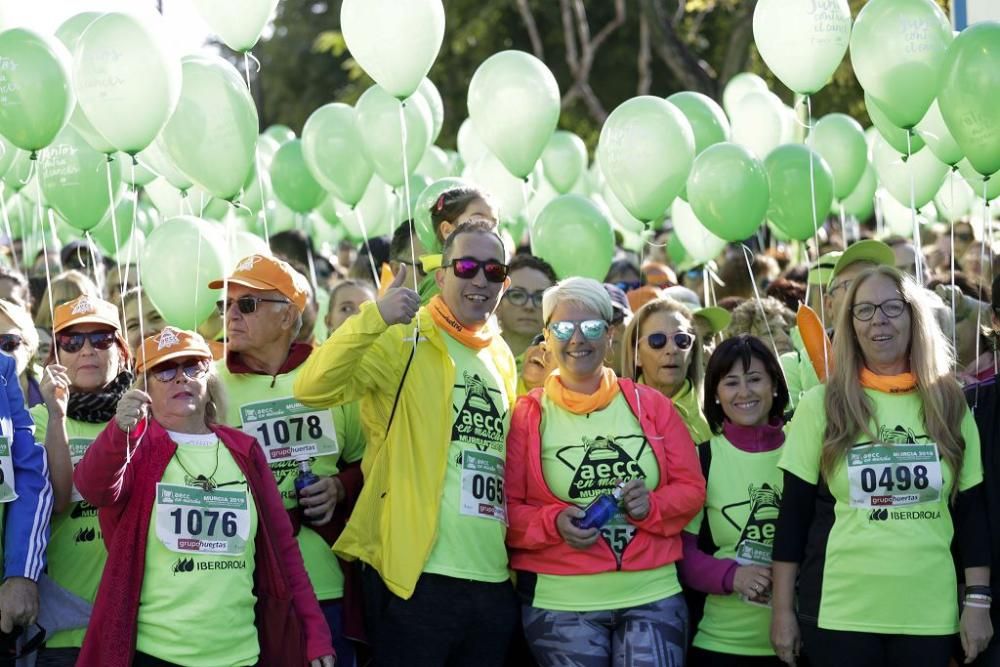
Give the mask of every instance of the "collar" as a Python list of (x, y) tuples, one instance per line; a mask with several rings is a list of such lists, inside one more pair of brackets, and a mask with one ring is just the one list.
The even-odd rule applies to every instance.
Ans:
[[(283, 364), (274, 375), (282, 375), (291, 372), (303, 364), (309, 357), (313, 349), (310, 345), (303, 343), (293, 343)], [(229, 352), (226, 363), (228, 371), (233, 374), (271, 375), (266, 372), (256, 370), (249, 367), (238, 352)]]
[(766, 424), (757, 426), (745, 426), (736, 424), (726, 419), (723, 424), (723, 435), (736, 447), (744, 452), (757, 453), (772, 451), (783, 445), (785, 437), (782, 420), (778, 417)]

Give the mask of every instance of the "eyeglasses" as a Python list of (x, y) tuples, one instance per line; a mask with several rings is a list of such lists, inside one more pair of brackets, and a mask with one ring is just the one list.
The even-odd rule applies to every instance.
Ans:
[(670, 339), (672, 339), (677, 348), (681, 350), (686, 350), (690, 348), (695, 340), (695, 336), (688, 332), (677, 332), (670, 334), (660, 332), (656, 332), (643, 337), (649, 347), (656, 350), (663, 349), (667, 344)]
[(897, 318), (905, 311), (907, 304), (901, 299), (891, 299), (878, 304), (874, 304), (866, 302), (853, 305), (851, 309), (854, 318), (860, 321), (869, 321), (873, 319), (877, 310), (881, 310), (885, 316), (891, 319)]
[(544, 334), (540, 333), (535, 336), (530, 343), (529, 347), (534, 347), (540, 345), (544, 342)]
[(548, 325), (548, 329), (556, 339), (564, 342), (570, 340), (578, 327), (586, 340), (595, 340), (599, 339), (607, 333), (609, 325), (608, 321), (597, 319), (592, 319), (578, 322), (574, 321), (565, 320), (553, 322)]
[(529, 292), (523, 288), (516, 287), (508, 290), (503, 297), (515, 306), (524, 306), (530, 301), (535, 308), (540, 308), (542, 305), (544, 291)]
[(116, 337), (115, 331), (99, 331), (98, 332), (82, 333), (59, 333), (55, 335), (55, 341), (58, 348), (62, 351), (70, 353), (75, 353), (80, 351), (88, 340), (93, 348), (97, 350), (107, 350), (114, 344)]
[(474, 258), (458, 258), (447, 264), (443, 264), (441, 268), (446, 268), (451, 267), (455, 276), (462, 279), (472, 279), (477, 275), (480, 269), (483, 270), (486, 280), (493, 283), (501, 283), (507, 278), (508, 272), (508, 266), (496, 260), (478, 260)]
[[(249, 295), (245, 295), (234, 299), (238, 309), (241, 314), (252, 314), (257, 310), (259, 303), (276, 303), (287, 304), (291, 302), (283, 299), (274, 299), (257, 297)], [(225, 316), (234, 301), (227, 299), (226, 300), (217, 302), (220, 315)]]
[(24, 342), (23, 338), (17, 334), (8, 333), (6, 334), (0, 334), (0, 351), (7, 353), (11, 353), (18, 349)]
[(189, 379), (195, 380), (205, 376), (209, 369), (209, 364), (206, 360), (202, 359), (197, 361), (192, 361), (182, 364), (173, 365), (166, 367), (158, 367), (150, 372), (154, 378), (163, 383), (172, 382), (177, 376), (179, 370)]
[(614, 283), (618, 288), (625, 292), (628, 292), (640, 288), (643, 284), (641, 280), (636, 281), (622, 281)]

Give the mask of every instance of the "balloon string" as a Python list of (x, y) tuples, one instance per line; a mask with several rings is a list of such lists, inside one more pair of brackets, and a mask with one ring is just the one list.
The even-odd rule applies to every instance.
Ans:
[[(982, 284), (983, 273), (986, 266), (986, 245), (992, 241), (989, 227), (990, 223), (988, 192), (988, 181), (986, 176), (983, 181), (983, 238), (981, 242), (980, 255), (980, 278), (979, 283)], [(978, 363), (981, 352), (980, 346), (982, 326), (982, 308), (977, 304), (977, 320), (975, 342), (975, 357), (974, 368), (978, 368)], [(982, 301), (982, 291), (977, 292), (977, 302)], [(957, 358), (957, 348), (955, 352)]]
[(844, 241), (845, 248), (849, 245), (848, 240), (848, 235), (846, 215), (844, 207), (842, 202), (839, 202), (839, 221), (840, 219), (842, 237)]
[[(49, 263), (48, 245), (46, 241), (46, 234), (44, 228), (44, 222), (45, 218), (42, 208), (42, 196), (40, 184), (40, 178), (36, 178), (35, 182), (36, 192), (36, 205), (38, 224), (42, 231), (43, 262), (45, 267), (46, 282), (46, 286), (50, 316), (51, 320), (50, 327), (54, 326), (54, 309), (51, 274)], [(28, 180), (30, 181), (32, 173), (36, 172), (37, 162), (37, 158), (33, 158), (29, 170), (29, 175)], [(57, 346), (53, 344), (52, 348), (54, 352), (56, 363), (60, 365), (59, 355)]]
[[(815, 178), (813, 155), (810, 151), (809, 162), (810, 189), (816, 263), (819, 264), (820, 254), (818, 213), (816, 203)], [(806, 137), (807, 148), (813, 151), (813, 118), (811, 104), (811, 96), (806, 95), (804, 99), (807, 111), (807, 125), (808, 133)], [(823, 329), (827, 330), (825, 311), (825, 302), (822, 283), (819, 287), (819, 298), (821, 321)], [(829, 375), (828, 359), (830, 352), (828, 348), (827, 338), (823, 336), (823, 348), (824, 370), (825, 376)], [(844, 241), (846, 251), (846, 237)]]
[[(267, 213), (266, 198), (264, 189), (263, 176), (261, 170), (261, 164), (259, 151), (255, 145), (254, 163), (261, 200), (261, 215), (263, 219), (264, 233), (265, 241), (269, 244), (269, 231), (267, 217)], [(246, 84), (252, 99), (252, 91), (249, 66), (249, 60), (253, 57), (249, 50), (243, 53), (244, 59), (244, 69)], [(255, 58), (253, 58), (257, 65), (257, 72), (260, 72), (260, 62)]]
[(105, 294), (106, 281), (100, 276), (102, 275), (97, 269), (99, 260), (97, 248), (89, 230), (86, 230), (84, 235), (87, 246), (88, 252), (91, 262), (92, 275), (100, 293)]
[[(120, 293), (124, 295), (125, 289), (125, 284), (121, 261), (119, 243), (119, 237), (115, 199), (111, 173), (111, 165), (114, 159), (109, 153), (105, 162), (105, 167), (107, 188), (110, 205), (110, 213), (114, 243), (116, 254), (115, 259), (118, 272), (118, 276)], [(122, 310), (123, 322), (125, 318), (124, 301), (122, 301)]]
[[(958, 369), (957, 328), (957, 306), (955, 297), (956, 291), (956, 285), (955, 238), (954, 221), (952, 221), (950, 227), (950, 264), (951, 300), (952, 322), (953, 324), (952, 335), (954, 362), (954, 371), (957, 375)], [(951, 203), (954, 207), (955, 198), (955, 176), (954, 171), (949, 174)]]
[(916, 274), (915, 278), (920, 285), (924, 284), (923, 260), (922, 253), (922, 246), (915, 202), (915, 176), (913, 166), (907, 163), (912, 156), (911, 134), (912, 130), (907, 130), (907, 157), (905, 161), (909, 172), (910, 179), (910, 206), (912, 229), (915, 252), (915, 270)]
[[(399, 108), (399, 115), (404, 183), (404, 195), (410, 244), (410, 251), (413, 270), (413, 279), (414, 291), (419, 292), (419, 282), (416, 267), (416, 257), (414, 243), (415, 232), (411, 207), (409, 170), (407, 150), (408, 132), (405, 120), (405, 101), (401, 101)], [(414, 345), (416, 345), (418, 336), (414, 335)]]
[(19, 273), (21, 272), (20, 265), (14, 245), (14, 241), (6, 203), (6, 184), (0, 180), (0, 213), (3, 221), (5, 234), (7, 235), (10, 244), (11, 256), (14, 267)]
[[(196, 274), (195, 285), (201, 285), (201, 278), (200, 274), (201, 266), (202, 244), (202, 233), (197, 234)], [(199, 290), (196, 288), (194, 292), (194, 313), (198, 313), (199, 303)], [(195, 331), (198, 326), (198, 322), (194, 320), (190, 330)], [(193, 319), (197, 320), (197, 315), (195, 315)]]
[(370, 246), (367, 230), (363, 215), (360, 209), (355, 206), (352, 210), (354, 211), (362, 232), (363, 237), (371, 269), (373, 275), (377, 290), (381, 290), (380, 274), (375, 265)]
[[(34, 242), (36, 233), (34, 226), (29, 224), (27, 230), (24, 229), (26, 222), (26, 216), (23, 195), (19, 194), (17, 203), (18, 205), (18, 211), (20, 216), (22, 229), (22, 239), (24, 234), (30, 234), (30, 237)], [(30, 265), (28, 261), (27, 250), (28, 252), (28, 244), (23, 243), (23, 239), (22, 242), (22, 264), (25, 268), (27, 270)]]
[[(776, 359), (780, 359), (780, 354), (777, 349), (776, 344), (763, 304), (756, 282), (751, 265), (752, 250), (744, 244), (741, 244), (744, 258), (753, 290), (756, 303), (767, 332)], [(782, 370), (783, 378), (785, 375), (784, 368), (779, 364)], [(787, 385), (787, 376), (785, 379)]]

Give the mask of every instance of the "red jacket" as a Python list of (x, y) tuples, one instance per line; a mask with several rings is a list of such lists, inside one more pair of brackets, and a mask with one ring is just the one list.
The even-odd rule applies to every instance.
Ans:
[[(148, 530), (155, 499), (155, 488), (177, 448), (166, 432), (155, 420), (148, 420), (139, 436), (133, 435), (131, 464), (126, 465), (126, 436), (112, 421), (98, 437), (75, 469), (74, 481), (83, 498), (99, 509), (99, 520), (109, 555), (77, 666), (81, 667), (131, 667), (135, 650), (137, 618), (144, 573)], [(257, 628), (261, 652), (260, 667), (296, 667), (333, 652), (329, 630), (306, 573), (302, 559), (273, 476), (255, 439), (229, 427), (215, 426), (211, 429), (218, 435), (245, 476), (259, 515), (256, 538), (255, 583)]]
[[(570, 504), (557, 499), (544, 480), (541, 461), (541, 399), (543, 390), (539, 388), (520, 398), (515, 406), (508, 438), (505, 482), (509, 521), (507, 536), (511, 567), (516, 570), (559, 575), (590, 574), (617, 570), (616, 558), (609, 545), (602, 539), (583, 551), (569, 546), (558, 532), (555, 518)], [(629, 406), (637, 419), (659, 462), (660, 482), (650, 494), (650, 512), (642, 521), (628, 519), (638, 530), (623, 555), (621, 570), (632, 571), (652, 569), (680, 560), (682, 553), (681, 531), (702, 508), (705, 500), (705, 484), (695, 446), (684, 423), (670, 401), (657, 391), (627, 379), (619, 379), (619, 385)]]

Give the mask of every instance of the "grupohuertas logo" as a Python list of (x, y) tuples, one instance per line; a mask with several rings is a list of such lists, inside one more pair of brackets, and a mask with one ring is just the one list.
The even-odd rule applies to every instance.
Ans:
[(465, 390), (465, 400), (453, 423), (452, 441), (473, 445), (481, 451), (495, 450), (503, 452), (505, 440), (504, 415), (497, 407), (490, 392), (500, 393), (495, 389), (490, 388), (480, 376), (467, 371), (463, 373), (464, 385), (456, 386)]
[(172, 569), (173, 574), (193, 572), (195, 567), (194, 559), (190, 558), (180, 558), (173, 564)]

